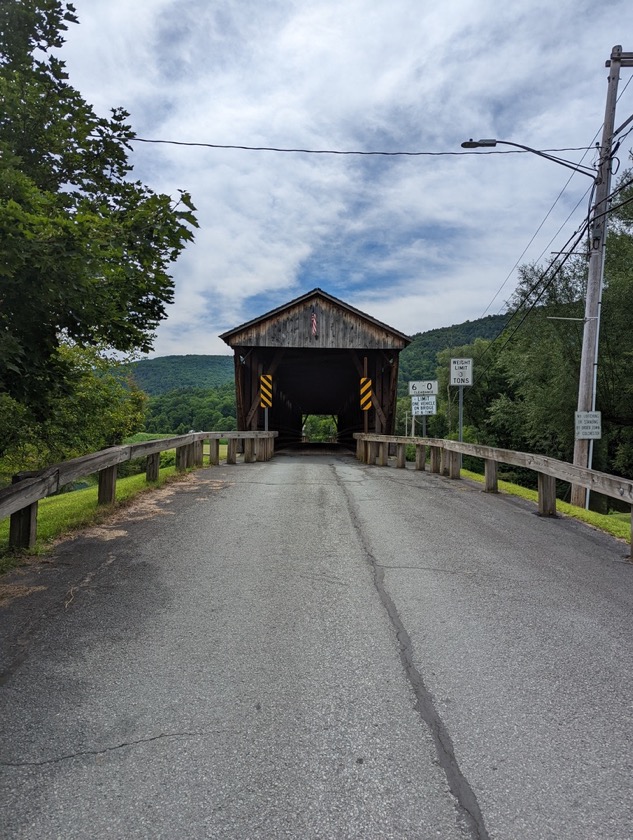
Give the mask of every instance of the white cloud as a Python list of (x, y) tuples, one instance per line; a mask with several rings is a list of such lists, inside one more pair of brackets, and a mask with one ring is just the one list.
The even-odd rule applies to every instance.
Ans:
[[(71, 31), (64, 52), (72, 82), (101, 113), (118, 104), (131, 112), (133, 126), (141, 137), (215, 143), (313, 148), (461, 151), (459, 143), (470, 136), (496, 136), (544, 149), (588, 145), (602, 122), (606, 90), (604, 60), (633, 27), (633, 8), (628, 0), (615, 0), (603, 14), (586, 0), (535, 0), (502, 4), (495, 0), (446, 0), (441, 5), (409, 0), (350, 0), (270, 1), (206, 0), (74, 0), (82, 24)], [(277, 305), (318, 285), (406, 333), (480, 317), (567, 181), (568, 171), (530, 155), (462, 157), (363, 158), (202, 149), (136, 144), (135, 175), (159, 191), (190, 190), (199, 212), (200, 232), (174, 269), (176, 301), (158, 332), (157, 353), (226, 352), (217, 334), (261, 313), (261, 300)], [(577, 175), (522, 261), (533, 259), (564, 242), (587, 210), (583, 203), (549, 248), (548, 244), (590, 181)], [(633, 84), (617, 106), (624, 120), (633, 108)], [(512, 292), (511, 278), (498, 304)], [(633, 71), (625, 69), (621, 90)]]

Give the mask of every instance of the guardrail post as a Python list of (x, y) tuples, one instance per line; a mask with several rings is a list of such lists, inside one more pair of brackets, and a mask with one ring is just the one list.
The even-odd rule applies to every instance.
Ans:
[(176, 447), (176, 472), (185, 472), (187, 468), (188, 454), (187, 452), (188, 448), (185, 444), (185, 446)]
[(378, 462), (377, 462), (379, 466), (387, 466), (388, 462), (388, 444), (382, 441), (378, 443)]
[(251, 463), (255, 461), (254, 443), (255, 442), (253, 438), (246, 438), (244, 441), (244, 463)]
[(203, 440), (199, 440), (192, 443), (193, 461), (193, 465), (197, 467), (203, 467)]
[(406, 468), (406, 445), (403, 443), (396, 443), (396, 464), (397, 468)]
[(363, 440), (357, 437), (356, 444), (356, 460), (363, 462), (364, 460), (364, 450), (365, 444)]
[(219, 462), (219, 439), (209, 439), (209, 464), (218, 466)]
[(441, 470), (441, 449), (436, 446), (430, 446), (430, 469), (431, 473), (439, 474)]
[(426, 446), (422, 444), (416, 444), (415, 451), (415, 469), (423, 471), (425, 470), (426, 454)]
[(371, 465), (375, 465), (376, 461), (377, 443), (374, 441), (367, 441), (367, 463)]
[(633, 561), (633, 505), (631, 508), (631, 539), (630, 546), (631, 544), (630, 556)]
[(448, 467), (448, 474), (451, 479), (461, 479), (461, 453), (453, 451), (447, 451)]
[(160, 453), (158, 452), (147, 456), (146, 469), (146, 481), (151, 482), (157, 481), (159, 477), (160, 461)]
[(556, 486), (555, 477), (538, 472), (538, 514), (541, 516), (556, 516)]
[(9, 548), (13, 549), (31, 548), (36, 544), (37, 530), (37, 519), (38, 503), (35, 502), (10, 516)]
[(117, 465), (101, 469), (98, 474), (98, 505), (109, 505), (115, 503), (116, 491)]
[[(9, 547), (12, 549), (32, 548), (36, 543), (37, 531), (37, 521), (38, 503), (37, 501), (12, 514), (10, 518), (9, 543)], [(18, 475), (14, 475), (12, 479), (12, 484), (18, 484), (22, 478)]]
[(228, 464), (236, 464), (237, 458), (237, 446), (238, 442), (236, 438), (229, 438), (228, 441), (227, 457), (226, 462)]
[(485, 473), (485, 492), (494, 493), (498, 493), (497, 462), (490, 459), (485, 459), (484, 463)]

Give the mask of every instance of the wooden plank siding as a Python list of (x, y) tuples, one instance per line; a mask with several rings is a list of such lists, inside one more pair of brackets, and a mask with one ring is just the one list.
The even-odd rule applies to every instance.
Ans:
[[(219, 336), (232, 347), (259, 347), (376, 350), (402, 350), (410, 342), (409, 338), (319, 289), (315, 290), (254, 320), (225, 333)], [(316, 335), (312, 329), (312, 313), (316, 316)]]

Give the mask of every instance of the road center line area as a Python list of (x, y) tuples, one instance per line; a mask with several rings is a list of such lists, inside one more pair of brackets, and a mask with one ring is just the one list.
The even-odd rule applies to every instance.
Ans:
[(277, 455), (271, 462), (204, 469), (114, 516), (113, 521), (60, 544), (50, 556), (11, 572), (0, 583), (0, 698), (0, 837), (5, 838), (127, 838), (318, 839), (572, 840), (633, 837), (633, 566), (622, 561), (626, 546), (575, 521), (540, 519), (523, 499), (485, 494), (473, 484), (415, 471), (368, 467), (345, 455)]

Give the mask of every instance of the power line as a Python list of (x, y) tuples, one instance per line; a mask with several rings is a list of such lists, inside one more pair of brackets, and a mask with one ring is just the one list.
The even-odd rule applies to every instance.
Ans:
[[(499, 150), (478, 152), (468, 151), (442, 151), (438, 152), (426, 151), (414, 151), (352, 150), (293, 148), (228, 144), (217, 144), (202, 142), (195, 142), (144, 138), (136, 137), (131, 138), (130, 142), (188, 147), (194, 147), (224, 150), (259, 151), (283, 153), (294, 153), (320, 155), (362, 156), (385, 156), (389, 157), (400, 156), (420, 157), (425, 156), (454, 156), (492, 154), (525, 154), (525, 150)], [(547, 152), (588, 151), (590, 147), (571, 147), (567, 148), (546, 149), (538, 151)]]
[[(527, 291), (502, 329), (485, 349), (479, 361), (485, 357), (495, 344), (507, 331), (513, 320), (523, 312), (523, 316), (506, 339), (499, 349), (500, 351), (509, 343), (560, 272), (566, 263), (571, 257), (574, 249), (582, 240), (589, 226), (589, 220), (585, 219), (581, 227), (574, 232), (565, 243), (564, 248), (570, 245), (570, 249), (560, 261), (556, 264), (558, 258), (552, 261)], [(521, 310), (532, 294), (536, 291), (539, 285), (547, 279), (547, 281), (527, 310)], [(491, 361), (489, 365), (480, 373), (476, 377), (475, 382), (480, 379), (493, 365), (495, 361)], [(553, 272), (548, 279), (547, 275), (555, 265)]]

